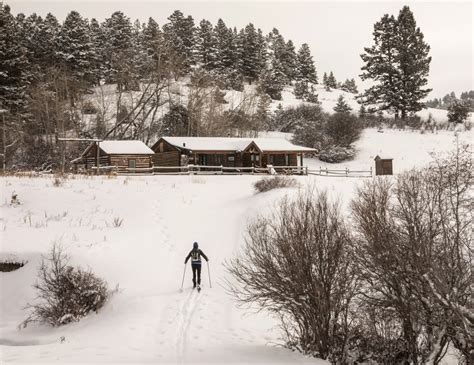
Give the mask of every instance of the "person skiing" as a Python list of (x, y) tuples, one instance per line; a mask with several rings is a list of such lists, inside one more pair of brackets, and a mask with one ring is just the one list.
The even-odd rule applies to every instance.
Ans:
[(191, 257), (191, 265), (193, 273), (193, 288), (196, 288), (196, 274), (197, 276), (197, 284), (199, 289), (201, 282), (201, 256), (207, 261), (209, 261), (208, 257), (207, 257), (199, 247), (198, 243), (194, 241), (193, 247), (194, 248), (190, 251), (185, 260), (185, 265)]

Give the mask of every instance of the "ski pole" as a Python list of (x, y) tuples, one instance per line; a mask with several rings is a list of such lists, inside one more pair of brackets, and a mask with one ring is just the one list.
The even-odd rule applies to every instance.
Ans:
[(181, 290), (183, 289), (185, 275), (186, 267), (187, 266), (185, 263), (184, 269), (182, 281)]
[(209, 264), (207, 260), (208, 273), (209, 279), (210, 288), (212, 288), (211, 280), (210, 271)]

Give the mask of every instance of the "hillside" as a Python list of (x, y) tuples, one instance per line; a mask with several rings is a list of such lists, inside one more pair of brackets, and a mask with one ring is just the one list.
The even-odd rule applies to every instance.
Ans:
[[(106, 85), (92, 89), (93, 93), (84, 97), (83, 104), (92, 104), (97, 111), (92, 114), (80, 114), (82, 124), (86, 130), (94, 131), (97, 115), (103, 116), (107, 130), (113, 127), (117, 119), (117, 105), (120, 97), (120, 103), (130, 113), (139, 103), (142, 96), (148, 93), (144, 91), (148, 85), (141, 85), (142, 91), (130, 91), (119, 94), (116, 90), (116, 85)], [(164, 88), (160, 95), (160, 107), (145, 106), (142, 111), (140, 107), (136, 108), (141, 112), (131, 113), (137, 116), (137, 123), (143, 123), (143, 128), (149, 128), (153, 125), (160, 124), (159, 120), (169, 111), (170, 100), (172, 104), (179, 104), (188, 107), (190, 89), (189, 78), (184, 78), (180, 81), (172, 82)], [(246, 84), (243, 91), (229, 90), (223, 90), (225, 102), (216, 106), (219, 111), (236, 111), (241, 110), (251, 113), (255, 113), (258, 107), (259, 98), (256, 83), (250, 85)], [(325, 112), (334, 113), (333, 109), (338, 99), (341, 94), (352, 109), (353, 113), (357, 113), (360, 107), (355, 94), (336, 89), (327, 90), (321, 85), (314, 85), (321, 107)], [(302, 104), (310, 104), (296, 98), (294, 94), (293, 86), (286, 86), (282, 93), (282, 100), (271, 100), (268, 110), (270, 114), (281, 106), (283, 108), (293, 107)], [(447, 110), (428, 108), (416, 113), (423, 120), (427, 120), (430, 116), (435, 123), (447, 123)], [(198, 90), (203, 96), (205, 108), (209, 108), (209, 104), (213, 102), (211, 89)], [(474, 117), (471, 112), (468, 120), (474, 124)], [(209, 109), (204, 111), (209, 114)], [(390, 117), (389, 113), (384, 115)]]
[[(1, 258), (12, 257), (28, 261), (24, 267), (10, 273), (0, 273), (1, 298), (0, 345), (2, 360), (8, 362), (42, 361), (49, 363), (72, 362), (84, 363), (113, 362), (203, 363), (322, 364), (326, 362), (307, 358), (282, 348), (276, 319), (264, 312), (257, 313), (238, 307), (226, 291), (226, 280), (231, 280), (223, 264), (241, 250), (246, 225), (253, 216), (267, 213), (282, 196), (297, 194), (297, 189), (283, 189), (255, 195), (252, 186), (259, 176), (191, 176), (105, 177), (72, 177), (55, 187), (50, 176), (40, 178), (2, 177), (0, 221), (2, 230)], [(41, 256), (46, 253), (54, 242), (60, 242), (70, 255), (73, 263), (90, 268), (106, 280), (112, 289), (117, 286), (118, 290), (98, 314), (91, 314), (80, 322), (57, 328), (34, 324), (18, 331), (17, 326), (27, 315), (25, 305), (34, 301), (35, 293), (32, 287)], [(394, 158), (395, 173), (426, 164), (430, 159), (430, 152), (442, 152), (452, 149), (454, 136), (452, 132), (433, 134), (386, 130), (383, 134), (368, 128), (357, 145), (359, 152), (356, 159), (338, 167), (370, 167), (376, 154), (384, 153)], [(183, 261), (195, 240), (210, 258), (211, 289), (209, 285), (207, 266), (203, 271), (203, 291), (199, 294), (192, 292), (189, 268), (186, 273), (184, 292), (179, 291), (184, 268)], [(332, 196), (340, 198), (343, 206), (347, 206), (356, 188), (364, 179), (304, 176), (297, 178), (302, 187), (313, 186), (319, 189), (327, 189)], [(17, 192), (21, 206), (8, 205), (12, 192)], [(458, 134), (462, 141), (472, 140), (472, 131)], [(123, 219), (121, 227), (112, 226), (115, 217)], [(320, 161), (305, 159), (309, 165), (318, 168)]]

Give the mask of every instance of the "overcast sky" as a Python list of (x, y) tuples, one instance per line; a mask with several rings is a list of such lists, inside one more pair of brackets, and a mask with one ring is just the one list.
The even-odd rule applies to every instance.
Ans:
[(218, 18), (222, 18), (228, 26), (240, 28), (251, 22), (268, 34), (275, 26), (286, 39), (292, 39), (298, 48), (302, 43), (309, 43), (315, 61), (319, 77), (325, 72), (333, 71), (337, 79), (356, 78), (357, 84), (362, 85), (359, 78), (361, 63), (360, 55), (364, 48), (371, 45), (373, 25), (386, 13), (397, 15), (403, 5), (409, 5), (431, 49), (432, 60), (430, 69), (429, 86), (434, 89), (429, 98), (444, 96), (448, 92), (455, 91), (458, 96), (460, 92), (473, 89), (473, 60), (474, 56), (473, 33), (473, 1), (404, 1), (308, 1), (304, 2), (263, 0), (257, 1), (178, 1), (138, 0), (134, 1), (90, 0), (58, 0), (54, 1), (42, 0), (3, 0), (12, 7), (13, 15), (21, 12), (28, 15), (34, 12), (43, 16), (50, 12), (63, 21), (70, 10), (76, 10), (89, 19), (93, 17), (101, 21), (108, 17), (116, 10), (121, 10), (133, 20), (138, 19), (144, 22), (151, 16), (161, 25), (167, 22), (167, 18), (174, 10), (179, 9), (186, 15), (192, 15), (197, 25), (203, 17), (216, 24)]

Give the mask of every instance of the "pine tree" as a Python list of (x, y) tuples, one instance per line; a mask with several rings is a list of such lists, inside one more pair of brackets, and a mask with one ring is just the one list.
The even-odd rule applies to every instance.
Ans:
[(137, 81), (132, 79), (133, 71), (132, 25), (129, 18), (125, 16), (122, 12), (118, 11), (113, 13), (111, 17), (106, 19), (103, 27), (106, 40), (107, 40), (105, 52), (106, 56), (106, 78), (108, 82), (117, 84), (119, 90), (127, 89)]
[(327, 87), (328, 87), (327, 82), (328, 84), (328, 79), (327, 74), (328, 73), (324, 72), (323, 79), (323, 85)]
[(77, 11), (71, 11), (67, 16), (62, 26), (57, 38), (57, 55), (60, 61), (74, 78), (76, 82), (90, 84), (94, 82), (93, 67), (94, 69), (94, 58), (92, 44), (89, 29), (88, 21), (82, 17)]
[(155, 75), (159, 78), (161, 77), (164, 71), (166, 62), (166, 53), (164, 36), (157, 23), (154, 19), (150, 17), (147, 24), (143, 29), (143, 45), (146, 50), (146, 55), (148, 62), (148, 66), (149, 72)]
[(223, 20), (219, 19), (214, 29), (216, 38), (217, 46), (217, 68), (220, 70), (231, 69), (235, 67), (236, 62), (237, 58), (236, 53), (236, 36), (233, 31), (229, 28), (227, 28)]
[(318, 83), (316, 71), (313, 60), (308, 44), (304, 43), (300, 48), (297, 55), (297, 80), (301, 80), (315, 84)]
[(339, 96), (336, 106), (332, 109), (337, 113), (350, 113), (352, 109), (345, 100), (344, 96), (342, 95)]
[(327, 85), (329, 88), (336, 89), (338, 85), (337, 81), (332, 71), (331, 71), (327, 79)]
[(469, 111), (469, 103), (466, 101), (455, 100), (448, 108), (448, 121), (452, 123), (463, 123), (468, 117), (470, 112)]
[(277, 100), (281, 100), (282, 96), (281, 93), (283, 90), (285, 83), (285, 76), (283, 72), (282, 67), (275, 58), (272, 63), (268, 68), (264, 70), (260, 77), (260, 86), (263, 92), (269, 95), (272, 99)]
[(6, 109), (12, 114), (23, 114), (26, 103), (26, 89), (29, 77), (27, 72), (28, 68), (28, 60), (26, 56), (26, 50), (23, 46), (16, 32), (16, 28), (15, 19), (10, 12), (10, 7), (0, 2), (0, 108)]
[(290, 39), (286, 43), (284, 51), (282, 55), (282, 59), (281, 59), (283, 70), (289, 82), (290, 81), (295, 80), (297, 76), (297, 57), (293, 43)]
[(195, 42), (194, 21), (191, 16), (185, 17), (181, 11), (177, 10), (168, 17), (169, 23), (165, 24), (163, 28), (165, 38), (168, 50), (172, 50), (175, 65), (184, 72), (188, 72), (191, 65), (195, 64), (194, 55)]
[(430, 47), (424, 40), (423, 34), (416, 24), (413, 14), (406, 5), (400, 12), (398, 17), (386, 15), (374, 25), (374, 46), (364, 49), (365, 53), (360, 56), (365, 63), (362, 69), (363, 73), (361, 76), (362, 80), (371, 79), (376, 83), (362, 94), (362, 101), (367, 105), (375, 105), (380, 110), (387, 110), (394, 113), (396, 117), (405, 118), (408, 113), (413, 113), (422, 109), (425, 105), (420, 101), (432, 90), (423, 88), (427, 83), (427, 78), (431, 59), (428, 55)]
[(102, 28), (98, 21), (94, 18), (92, 18), (89, 24), (89, 30), (92, 47), (92, 52), (93, 56), (92, 63), (92, 68), (95, 81), (94, 83), (98, 86), (105, 77), (106, 69), (106, 57), (105, 53), (106, 45), (106, 38)]
[(217, 41), (214, 32), (212, 24), (206, 20), (202, 20), (196, 32), (196, 47), (197, 61), (201, 63), (203, 67), (207, 70), (212, 70), (216, 68), (217, 62)]
[(239, 58), (239, 67), (243, 76), (248, 80), (250, 85), (253, 81), (257, 79), (260, 71), (259, 66), (259, 53), (258, 36), (254, 26), (251, 22), (243, 29), (239, 35), (239, 44), (241, 44)]

